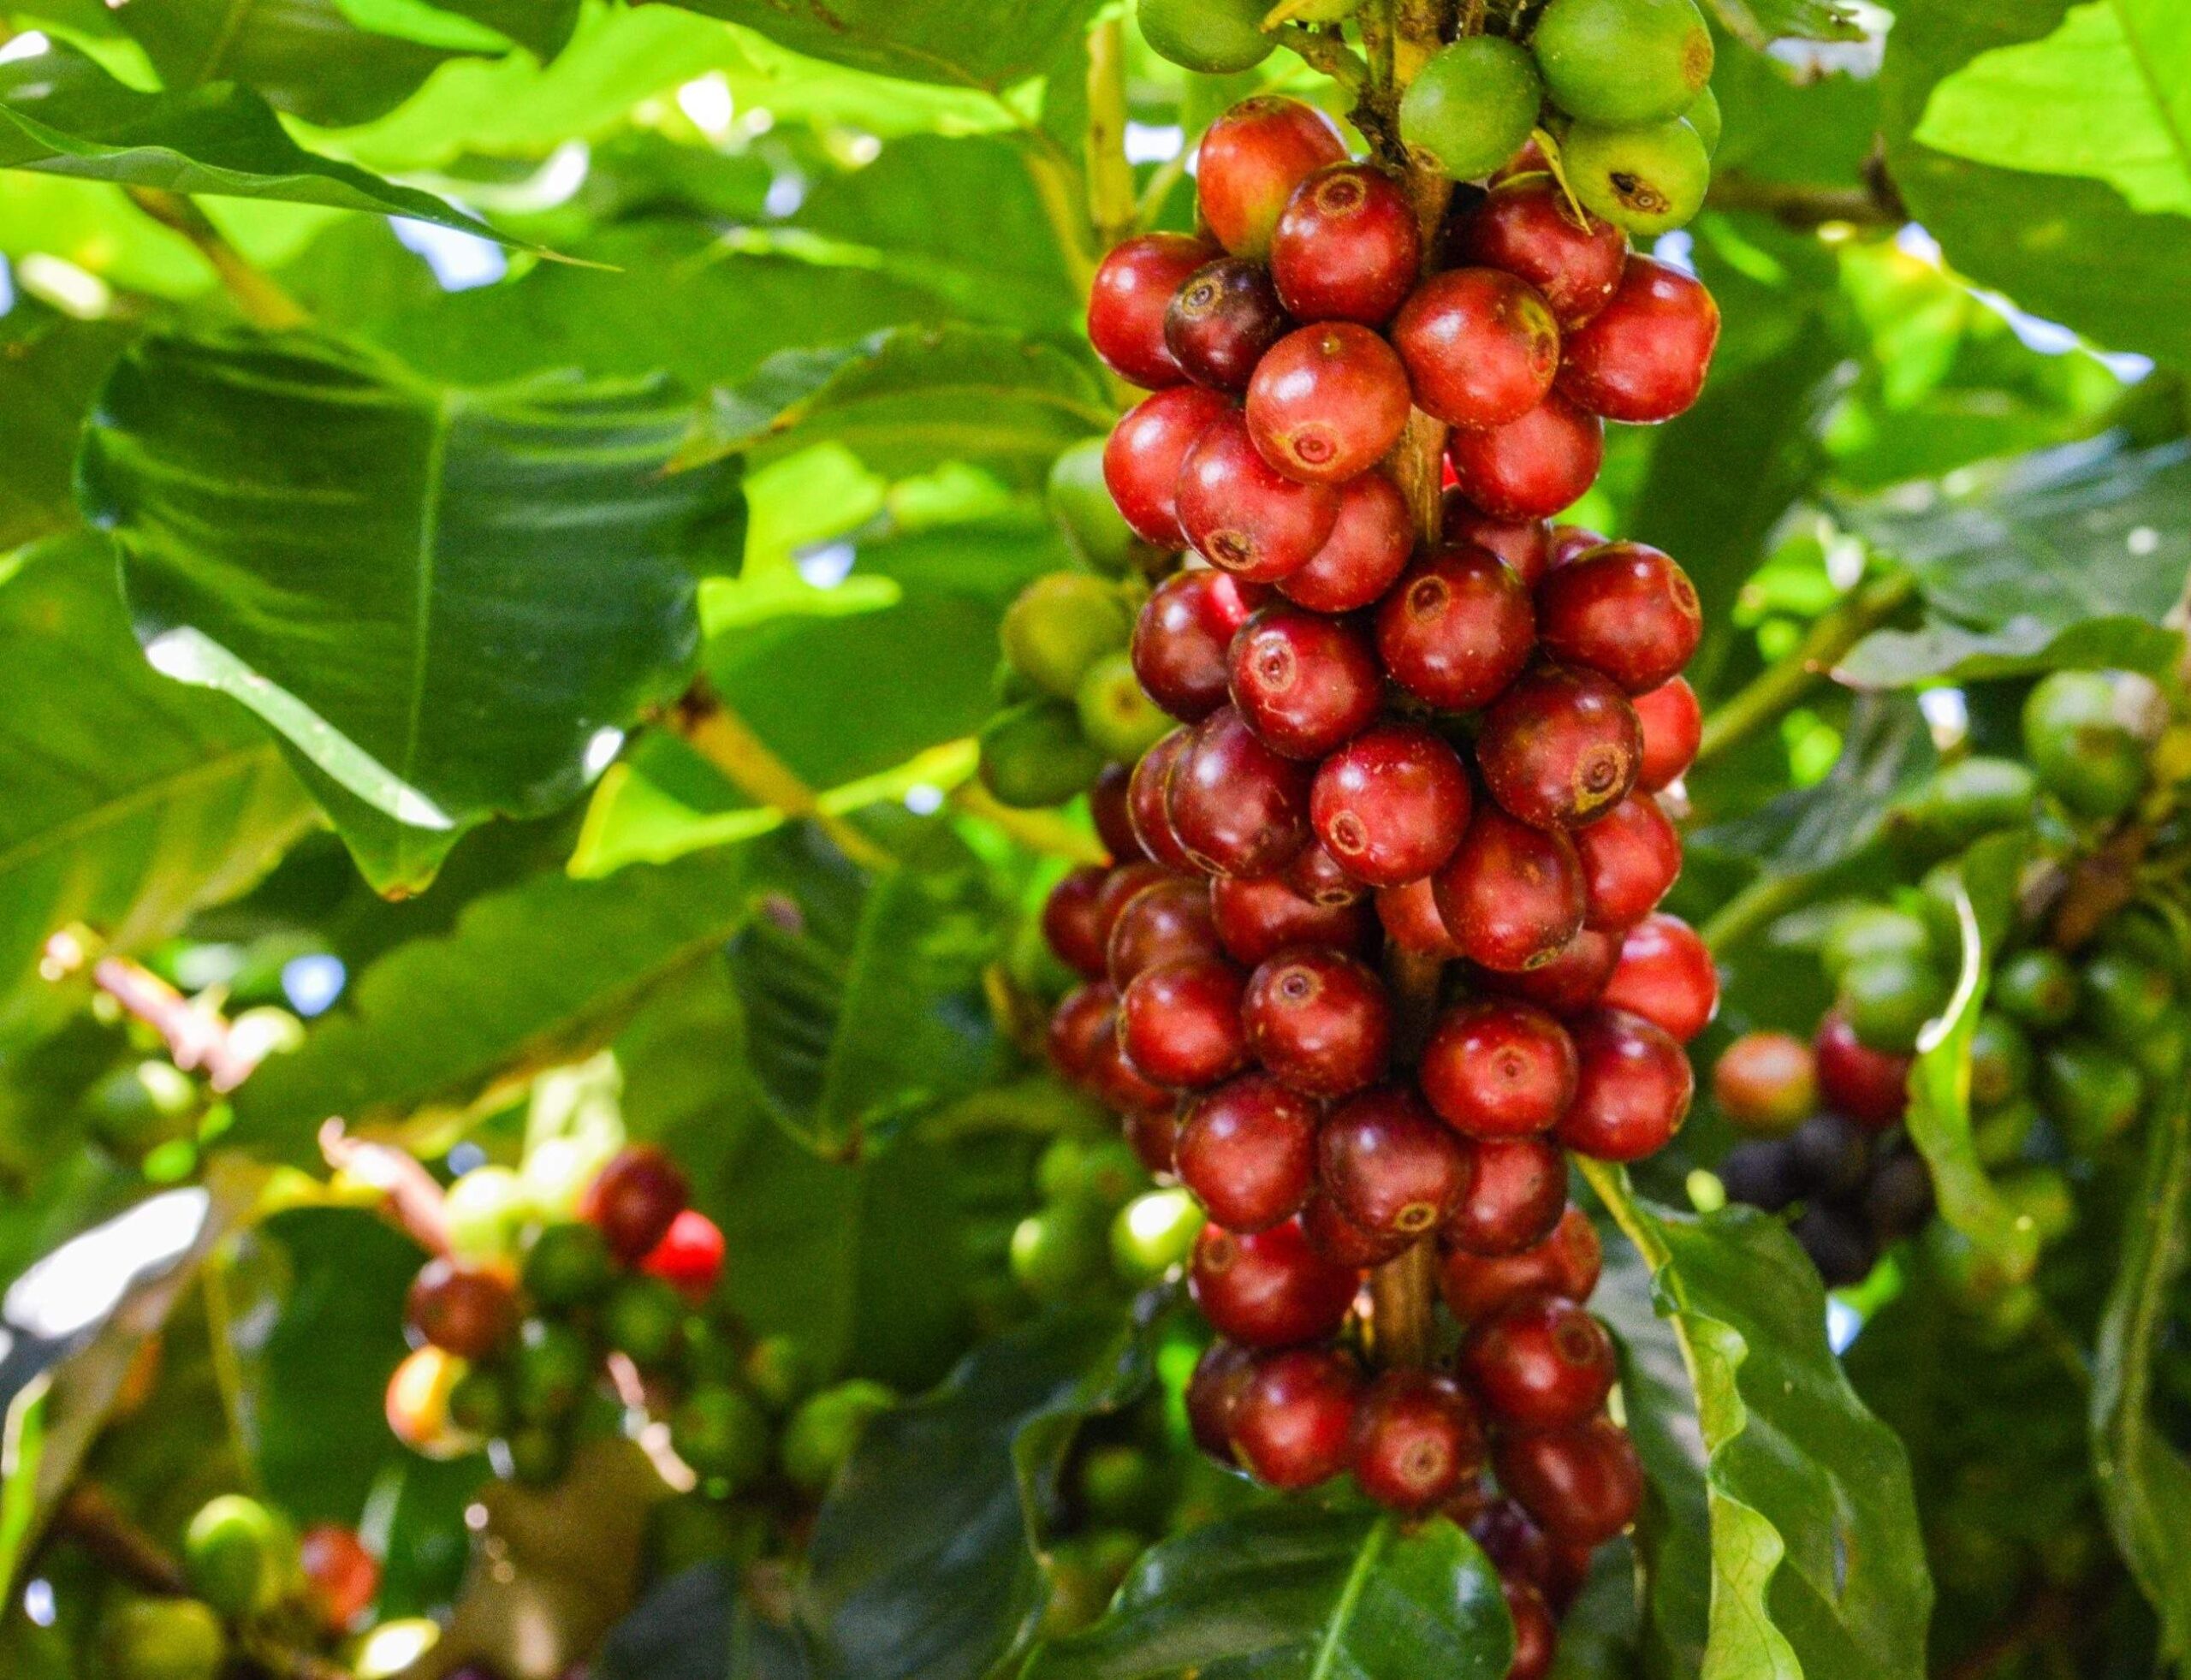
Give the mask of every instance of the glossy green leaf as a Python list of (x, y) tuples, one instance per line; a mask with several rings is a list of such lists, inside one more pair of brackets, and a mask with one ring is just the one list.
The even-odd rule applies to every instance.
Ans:
[(1944, 623), (1914, 632), (1886, 630), (1871, 633), (1835, 666), (1836, 680), (1858, 688), (1901, 688), (1935, 680), (1970, 682), (2035, 674), (2058, 668), (2137, 670), (2157, 675), (2169, 668), (2182, 650), (2181, 635), (2156, 623), (2125, 615), (2092, 619), (2057, 632), (2025, 617), (1992, 632), (1975, 632)]
[(564, 377), (484, 392), (429, 384), (386, 359), (315, 335), (233, 334), (206, 339), (154, 335), (126, 355), (104, 396), (80, 464), (86, 509), (121, 540), (124, 586), (140, 638), (159, 669), (240, 699), (279, 734), (377, 887), (395, 893), (423, 887), (462, 832), (493, 815), (540, 816), (570, 802), (600, 773), (639, 710), (682, 688), (698, 643), (697, 573), (734, 561), (744, 507), (734, 466), (668, 477), (658, 470), (684, 421), (671, 390), (656, 383), (591, 385)]
[(601, 1680), (806, 1680), (811, 1671), (795, 1633), (762, 1619), (732, 1572), (719, 1564), (692, 1569), (662, 1583), (612, 1632), (588, 1671)]
[(15, 1393), (0, 1412), (0, 1593), (12, 1593), (18, 1566), (30, 1540), (38, 1508), (37, 1490), (43, 1459), (45, 1410), (50, 1386), (37, 1382)]
[(110, 323), (75, 321), (23, 301), (0, 321), (0, 413), (7, 417), (10, 448), (0, 463), (0, 552), (73, 526), (79, 521), (73, 495), (72, 470), (79, 435), (97, 391), (129, 337), (128, 329)]
[(1458, 1680), (1500, 1680), (1511, 1659), (1513, 1635), (1493, 1570), (1470, 1539), (1442, 1517), (1403, 1530), (1390, 1515), (1281, 1504), (1200, 1527), (1155, 1546), (1131, 1572), (1108, 1613), (1093, 1627), (1039, 1649), (1026, 1667), (1025, 1680), (1149, 1680), (1190, 1672), (1208, 1680), (1386, 1680), (1431, 1674)]
[(1084, 24), (1091, 0), (677, 0), (689, 9), (747, 27), (800, 53), (857, 68), (911, 80), (995, 91), (1041, 70), (1063, 34)]
[[(582, 0), (425, 0), (436, 9), (468, 18), (509, 39), (543, 61), (552, 60), (571, 40), (582, 9)], [(353, 16), (357, 11), (357, 0), (350, 0)]]

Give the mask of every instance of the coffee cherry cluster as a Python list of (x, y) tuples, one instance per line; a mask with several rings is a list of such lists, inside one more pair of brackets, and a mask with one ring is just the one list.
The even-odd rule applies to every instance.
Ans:
[[(1148, 1169), (1175, 1175), (1209, 1215), (1187, 1267), (1194, 1296), (1219, 1334), (1190, 1396), (1204, 1446), (1272, 1487), (1302, 1489), (1348, 1471), (1374, 1499), (1410, 1511), (1452, 1507), (1502, 1538), (1512, 1564), (1526, 1676), (1549, 1660), (1554, 1601), (1589, 1548), (1625, 1527), (1640, 1493), (1634, 1451), (1603, 1410), (1615, 1375), (1611, 1339), (1583, 1306), (1597, 1276), (1596, 1238), (1568, 1201), (1565, 1151), (1629, 1162), (1661, 1148), (1686, 1116), (1693, 1081), (1684, 1048), (1717, 1007), (1716, 972), (1694, 932), (1656, 907), (1680, 870), (1681, 841), (1657, 800), (1695, 752), (1698, 708), (1680, 674), (1701, 631), (1695, 591), (1666, 554), (1548, 521), (1591, 486), (1605, 419), (1664, 420), (1696, 396), (1717, 332), (1704, 288), (1573, 211), (1548, 175), (1523, 175), (1447, 219), (1430, 253), (1403, 187), (1375, 164), (1350, 161), (1327, 119), (1290, 99), (1254, 98), (1220, 118), (1201, 145), (1196, 180), (1208, 238), (1155, 234), (1126, 241), (1098, 270), (1090, 338), (1114, 371), (1153, 390), (1112, 433), (1104, 460), (1112, 496), (1143, 541), (1193, 556), (1154, 586), (1133, 629), (1129, 654), (1142, 689), (1179, 727), (1090, 790), (1096, 823), (1115, 862), (1066, 875), (1044, 909), (1050, 946), (1086, 982), (1057, 1006), (1049, 1041), (1059, 1070), (1116, 1111)], [(1460, 1336), (1451, 1368), (1365, 1371), (1353, 1350), (1368, 1271), (1434, 1243)], [(1407, 432), (1443, 440), (1451, 482), (1428, 537), (1384, 462)], [(1511, 1500), (1481, 1507), (1487, 1467)]]
[(1204, 1219), (1191, 1196), (1177, 1187), (1155, 1187), (1131, 1146), (1114, 1137), (1090, 1142), (1066, 1135), (1048, 1145), (1036, 1165), (1035, 1185), (1042, 1204), (1014, 1226), (1008, 1249), (1012, 1275), (1038, 1302), (1063, 1302), (1100, 1290), (1141, 1289), (1186, 1261)]

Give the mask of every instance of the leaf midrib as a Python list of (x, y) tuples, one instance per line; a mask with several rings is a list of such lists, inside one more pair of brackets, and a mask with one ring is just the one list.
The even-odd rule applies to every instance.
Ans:
[(6, 876), (49, 851), (123, 822), (148, 806), (159, 804), (202, 783), (213, 782), (280, 763), (280, 748), (271, 740), (232, 750), (178, 771), (140, 785), (122, 797), (103, 802), (0, 853), (0, 877)]
[[(428, 654), (437, 567), (437, 548), (443, 486), (457, 400), (454, 392), (442, 390), (433, 395), (423, 479), (413, 608), (413, 657), (407, 702), (406, 733), (397, 773), (404, 787), (417, 788), (417, 766), (423, 737), (430, 662)], [(399, 867), (409, 865), (409, 824), (397, 823)]]
[(1357, 1551), (1319, 1644), (1309, 1680), (1332, 1680), (1342, 1643), (1371, 1571), (1390, 1542), (1393, 1524), (1390, 1517), (1380, 1517)]

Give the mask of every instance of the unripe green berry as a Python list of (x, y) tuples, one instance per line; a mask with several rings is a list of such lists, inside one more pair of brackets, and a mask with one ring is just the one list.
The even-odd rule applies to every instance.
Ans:
[(1091, 665), (1105, 655), (1127, 647), (1133, 620), (1118, 588), (1104, 579), (1082, 573), (1058, 572), (1040, 576), (1024, 588), (1006, 609), (1000, 628), (1003, 652), (1012, 666), (1042, 692), (1060, 699), (1073, 699)]
[(2087, 959), (2080, 976), (2079, 1022), (2103, 1042), (2124, 1052), (2135, 1052), (2160, 1027), (2170, 1014), (2174, 999), (2174, 986), (2168, 974), (2122, 952), (2101, 951)]
[(1178, 1187), (1147, 1191), (1119, 1209), (1111, 1226), (1110, 1244), (1113, 1267), (1121, 1280), (1135, 1287), (1155, 1281), (1187, 1261), (1206, 1220), (1190, 1192)]
[(2040, 779), (2072, 811), (2085, 817), (2110, 820), (2126, 814), (2141, 795), (2148, 781), (2147, 751), (2158, 731), (2160, 703), (2150, 680), (2123, 673), (2057, 671), (2043, 679), (2027, 697), (2022, 720), (2026, 756)]
[(1561, 140), (1562, 161), (1569, 182), (1586, 208), (1633, 234), (1652, 237), (1683, 227), (1701, 207), (1710, 179), (1710, 161), (1697, 131), (1678, 118), (1640, 128), (1611, 128), (1576, 122)]
[(1173, 727), (1176, 721), (1155, 704), (1139, 686), (1128, 651), (1121, 650), (1105, 655), (1089, 668), (1078, 691), (1076, 704), (1082, 731), (1087, 740), (1110, 758), (1130, 763)]
[(780, 1411), (787, 1409), (811, 1390), (821, 1376), (809, 1348), (792, 1336), (781, 1334), (766, 1337), (755, 1343), (744, 1361), (742, 1373), (745, 1384), (768, 1405)]
[(1707, 155), (1715, 155), (1723, 129), (1723, 114), (1713, 90), (1707, 85), (1699, 93), (1696, 99), (1682, 115), (1697, 132), (1705, 146)]
[(727, 1482), (733, 1492), (751, 1483), (768, 1468), (772, 1436), (769, 1420), (758, 1402), (739, 1390), (721, 1384), (697, 1386), (674, 1412), (671, 1422), (672, 1446), (680, 1457), (704, 1479)]
[(1479, 35), (1464, 38), (1440, 49), (1424, 64), (1402, 98), (1399, 116), (1401, 139), (1410, 153), (1454, 181), (1469, 180), (1489, 174), (1510, 161), (1528, 140), (1538, 118), (1544, 85), (1527, 50), (1503, 38)]
[(453, 1384), (447, 1404), (450, 1422), (469, 1435), (484, 1440), (505, 1436), (511, 1427), (514, 1413), (508, 1386), (502, 1374), (490, 1367), (471, 1367)]
[(511, 1358), (510, 1392), (515, 1416), (531, 1423), (564, 1417), (579, 1404), (592, 1381), (597, 1360), (591, 1343), (578, 1329), (561, 1322), (534, 1319), (523, 1325), (516, 1350)]
[(1820, 962), (1829, 978), (1837, 982), (1856, 963), (1877, 958), (1888, 957), (1928, 963), (1934, 954), (1932, 931), (1922, 919), (1908, 912), (1885, 905), (1866, 904), (1855, 906), (1838, 916), (1828, 930), (1820, 950)]
[(1990, 1008), (1981, 1013), (1972, 1036), (1970, 1100), (1974, 1109), (1992, 1111), (2024, 1096), (2030, 1088), (2034, 1063), (2034, 1054), (2023, 1032), (2008, 1016)]
[(2041, 1059), (2040, 1090), (2045, 1105), (2075, 1153), (2094, 1155), (2135, 1125), (2143, 1098), (2143, 1080), (2136, 1069), (2109, 1047), (2087, 1037), (2064, 1037), (2047, 1048)]
[(507, 1167), (491, 1165), (478, 1167), (454, 1180), (443, 1200), (450, 1253), (458, 1259), (481, 1261), (506, 1259), (515, 1256), (523, 1228), (537, 1215), (531, 1195), (519, 1173)]
[(1928, 852), (1960, 852), (1984, 834), (2030, 821), (2039, 782), (2029, 769), (2016, 759), (1975, 754), (1938, 769), (1914, 793), (1894, 804), (1893, 815), (1902, 832)]
[(828, 1485), (874, 1417), (894, 1406), (898, 1398), (891, 1390), (870, 1380), (852, 1380), (818, 1392), (801, 1404), (789, 1418), (779, 1445), (779, 1459), (787, 1477), (799, 1487), (816, 1493)]
[(597, 1227), (582, 1220), (549, 1225), (539, 1232), (526, 1256), (522, 1275), (524, 1290), (540, 1308), (570, 1309), (593, 1303), (603, 1296), (614, 1280), (615, 1272), (606, 1243)]
[(160, 1144), (191, 1134), (202, 1106), (198, 1088), (191, 1079), (166, 1061), (151, 1060), (109, 1073), (93, 1083), (83, 1099), (94, 1137), (110, 1150), (128, 1161), (136, 1161)]
[(661, 1502), (649, 1513), (648, 1552), (650, 1571), (655, 1580), (665, 1580), (703, 1564), (720, 1563), (736, 1572), (757, 1562), (766, 1545), (769, 1522), (764, 1512), (754, 1506), (690, 1494)]
[(512, 1431), (503, 1444), (511, 1479), (528, 1487), (545, 1487), (560, 1481), (567, 1469), (572, 1457), (572, 1443), (567, 1426), (556, 1423), (525, 1424)]
[(1951, 980), (1928, 962), (1904, 955), (1882, 954), (1857, 960), (1843, 974), (1838, 994), (1839, 1007), (1859, 1042), (1874, 1050), (1899, 1054), (1910, 1053), (1926, 1024), (1944, 1010), (1953, 991)]
[(223, 1495), (210, 1501), (193, 1517), (185, 1536), (184, 1558), (193, 1591), (223, 1617), (239, 1621), (264, 1614), (276, 1606), (298, 1573), (297, 1542), (288, 1524), (259, 1502), (240, 1495)]
[(980, 732), (980, 774), (983, 784), (1002, 804), (1021, 809), (1060, 804), (1087, 788), (1107, 761), (1106, 755), (1085, 738), (1074, 709), (1056, 700), (1030, 701), (994, 714)]
[(1551, 0), (1536, 25), (1530, 45), (1553, 102), (1580, 122), (1634, 128), (1675, 117), (1694, 104), (1708, 83), (1715, 56), (1711, 33), (1692, 0)]
[(2001, 1009), (2028, 1028), (2043, 1032), (2065, 1026), (2075, 1012), (2079, 993), (2075, 972), (2058, 952), (2036, 947), (2016, 954), (2000, 966), (1994, 981), (1992, 998)]
[(1049, 1303), (1065, 1299), (1090, 1282), (1101, 1265), (1102, 1245), (1101, 1227), (1093, 1212), (1077, 1202), (1051, 1204), (1023, 1219), (1014, 1229), (1009, 1244), (1009, 1263), (1013, 1278), (1035, 1298)]
[(107, 1612), (100, 1630), (101, 1672), (105, 1680), (216, 1680), (228, 1660), (229, 1640), (220, 1617), (211, 1606), (193, 1599), (133, 1599)]
[(1269, 55), (1275, 44), (1260, 27), (1268, 8), (1262, 0), (1139, 0), (1138, 20), (1143, 35), (1157, 56), (1188, 69), (1214, 74), (1233, 74), (1251, 68)]
[(659, 1370), (672, 1362), (682, 1349), (684, 1326), (691, 1310), (675, 1288), (661, 1279), (638, 1276), (619, 1284), (603, 1309), (602, 1330), (609, 1345), (627, 1356), (643, 1370)]
[(1137, 541), (1105, 485), (1101, 465), (1107, 439), (1097, 436), (1069, 447), (1055, 459), (1048, 478), (1047, 498), (1049, 511), (1079, 556), (1095, 569), (1113, 574), (1125, 573), (1134, 558)]

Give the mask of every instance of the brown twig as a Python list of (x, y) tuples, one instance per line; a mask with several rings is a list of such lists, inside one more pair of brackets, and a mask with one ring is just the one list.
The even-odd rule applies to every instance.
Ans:
[[(203, 1071), (216, 1093), (235, 1090), (255, 1068), (263, 1053), (237, 1044), (229, 1023), (217, 1009), (187, 996), (134, 959), (109, 954), (92, 962), (92, 981), (128, 1012), (158, 1031), (176, 1067), (186, 1072)], [(58, 980), (80, 970), (90, 957), (86, 935), (65, 929), (50, 936), (39, 970), (47, 980)]]
[(321, 1127), (318, 1142), (329, 1167), (383, 1194), (395, 1222), (431, 1254), (443, 1256), (449, 1251), (444, 1190), (416, 1159), (401, 1149), (350, 1137), (341, 1119), (330, 1119)]
[(163, 1596), (186, 1596), (191, 1588), (181, 1563), (137, 1526), (99, 1483), (80, 1480), (62, 1496), (53, 1518), (53, 1533), (76, 1542), (113, 1574), (140, 1591)]

